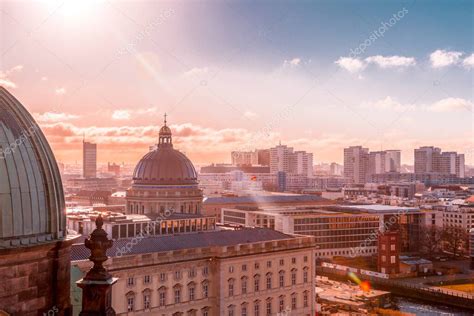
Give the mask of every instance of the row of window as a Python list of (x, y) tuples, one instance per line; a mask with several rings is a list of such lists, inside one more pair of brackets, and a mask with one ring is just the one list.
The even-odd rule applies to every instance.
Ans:
[[(253, 302), (253, 315), (258, 316), (265, 315), (269, 316), (274, 314), (273, 299), (269, 297), (265, 301), (262, 307), (262, 303), (259, 299)], [(298, 310), (298, 298), (297, 293), (292, 293), (290, 296), (290, 302), (287, 303), (285, 295), (278, 296), (278, 312), (281, 313), (287, 310), (288, 306), (292, 310)], [(248, 316), (250, 309), (250, 304), (247, 302), (243, 302), (240, 306), (240, 316)], [(234, 304), (227, 306), (227, 316), (237, 316), (237, 308)], [(309, 307), (309, 292), (304, 290), (303, 295), (303, 308)], [(262, 308), (265, 308), (264, 314), (263, 312)], [(291, 304), (290, 307), (286, 304)]]
[[(183, 295), (183, 286), (179, 284), (174, 285), (172, 289), (172, 303), (168, 303), (168, 288), (163, 286), (158, 289), (158, 306), (161, 307), (165, 306), (169, 304), (177, 304), (181, 303), (185, 301), (193, 301), (197, 299), (196, 283), (190, 282), (187, 286), (187, 300)], [(131, 291), (126, 294), (127, 311), (136, 311), (136, 296), (135, 292)], [(153, 306), (152, 303), (152, 289), (145, 289), (142, 294), (143, 296), (143, 309), (149, 309)], [(206, 280), (201, 283), (201, 298), (203, 299), (209, 297), (209, 282), (210, 281)]]
[[(247, 264), (242, 264), (241, 269), (242, 272), (246, 272), (248, 267)], [(266, 266), (267, 268), (271, 268), (273, 263), (272, 262), (271, 260), (270, 260), (266, 262)], [(254, 265), (254, 269), (256, 270), (260, 269), (260, 264), (259, 262), (255, 262)], [(279, 261), (278, 261), (280, 266), (284, 266), (285, 262), (285, 260), (283, 259), (279, 259)], [(296, 257), (292, 257), (291, 259), (291, 263), (294, 264), (298, 263), (297, 262), (297, 258)], [(235, 271), (234, 266), (229, 266), (229, 273), (233, 273)], [(304, 263), (308, 262), (308, 256), (304, 256), (303, 259)]]
[[(197, 273), (196, 268), (193, 267), (188, 270), (188, 278), (192, 278), (196, 277)], [(127, 286), (134, 286), (136, 283), (136, 278), (132, 276), (131, 276), (127, 278)], [(181, 280), (182, 278), (182, 271), (180, 270), (176, 270), (173, 274), (175, 280)], [(152, 276), (146, 274), (143, 278), (143, 283), (146, 284), (150, 284), (152, 281)], [(159, 281), (164, 283), (167, 279), (167, 273), (163, 272), (162, 271), (159, 275)], [(208, 276), (209, 274), (209, 269), (207, 266), (202, 268), (202, 275), (204, 276)]]
[[(241, 294), (248, 294), (248, 276), (244, 276), (240, 278), (241, 288)], [(253, 292), (259, 292), (261, 288), (260, 283), (261, 278), (259, 274), (255, 274), (253, 278)], [(236, 281), (233, 277), (228, 280), (228, 296), (230, 297), (235, 295), (234, 290)], [(265, 276), (266, 283), (265, 284), (267, 290), (273, 289), (273, 273), (269, 272)], [(278, 287), (285, 287), (285, 271), (280, 271), (278, 274)], [(290, 283), (292, 286), (297, 284), (297, 269), (292, 269), (290, 276)], [(304, 266), (303, 271), (303, 283), (309, 283), (309, 268)]]

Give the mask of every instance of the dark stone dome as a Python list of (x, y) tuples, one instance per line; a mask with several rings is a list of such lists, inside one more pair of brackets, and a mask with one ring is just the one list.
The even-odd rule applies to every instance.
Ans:
[(164, 126), (160, 129), (157, 149), (145, 155), (139, 162), (134, 170), (133, 181), (134, 184), (167, 185), (165, 184), (182, 185), (197, 184), (197, 173), (191, 161), (181, 152), (173, 148), (171, 130), (166, 124), (166, 114)]
[(159, 148), (145, 155), (139, 162), (134, 170), (133, 179), (133, 184), (155, 184), (159, 185), (168, 184), (197, 184), (197, 173), (191, 161), (182, 153), (170, 147), (163, 148), (157, 147)]
[(18, 100), (13, 97), (6, 89), (0, 86), (0, 248), (6, 248), (32, 245), (62, 239), (66, 236), (66, 222), (64, 196), (60, 174), (55, 158), (47, 141), (41, 130), (33, 118)]

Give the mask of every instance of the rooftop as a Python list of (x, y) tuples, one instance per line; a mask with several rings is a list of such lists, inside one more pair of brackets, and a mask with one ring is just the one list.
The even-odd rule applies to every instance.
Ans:
[(280, 203), (303, 202), (323, 202), (327, 201), (329, 204), (331, 201), (320, 196), (314, 195), (301, 195), (290, 194), (286, 195), (276, 195), (254, 196), (225, 197), (206, 197), (203, 202), (205, 204), (228, 204), (251, 203)]
[[(131, 255), (179, 250), (186, 249), (220, 246), (234, 246), (240, 244), (245, 244), (277, 240), (292, 239), (295, 237), (273, 230), (260, 228), (247, 228), (239, 230), (228, 230), (178, 235), (149, 237), (138, 241), (126, 254)], [(90, 250), (82, 244), (74, 244), (71, 248), (71, 261), (82, 260), (86, 260), (90, 255)], [(114, 241), (113, 247), (107, 250), (108, 257), (116, 257), (116, 255), (122, 248), (131, 243), (132, 239), (123, 239)]]

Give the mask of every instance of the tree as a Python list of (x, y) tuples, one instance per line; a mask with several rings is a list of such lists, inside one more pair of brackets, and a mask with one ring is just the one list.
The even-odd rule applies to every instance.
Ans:
[(420, 233), (420, 252), (425, 255), (432, 257), (442, 249), (441, 245), (443, 240), (443, 229), (437, 226), (433, 225), (426, 225), (421, 228)]
[(447, 251), (451, 252), (453, 257), (456, 257), (457, 254), (462, 254), (467, 250), (468, 246), (468, 235), (465, 229), (460, 226), (445, 226), (443, 229), (442, 239)]

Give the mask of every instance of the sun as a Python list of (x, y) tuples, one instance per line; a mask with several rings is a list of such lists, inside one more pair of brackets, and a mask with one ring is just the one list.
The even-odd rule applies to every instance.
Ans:
[(95, 14), (100, 6), (104, 5), (105, 0), (68, 0), (64, 1), (56, 0), (43, 0), (51, 10), (57, 11), (58, 14), (62, 15), (65, 20), (72, 19), (76, 19), (80, 18), (83, 19)]

